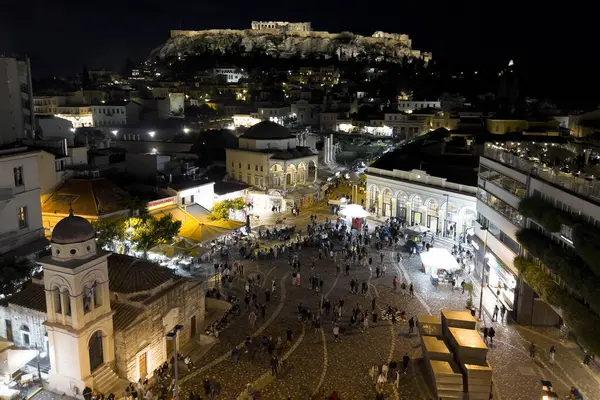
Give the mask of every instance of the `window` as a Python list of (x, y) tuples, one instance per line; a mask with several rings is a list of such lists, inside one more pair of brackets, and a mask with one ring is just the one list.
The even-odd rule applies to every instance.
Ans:
[(63, 295), (65, 299), (65, 315), (67, 316), (71, 316), (71, 300), (69, 294), (69, 292), (65, 290), (63, 293)]
[(249, 170), (251, 169), (251, 165), (249, 163), (247, 166), (248, 171)]
[(231, 164), (232, 168), (234, 167), (234, 163), (233, 160)]
[(27, 227), (28, 226), (27, 219), (27, 208), (28, 207), (25, 206), (18, 208), (18, 220), (19, 228), (22, 229)]
[(26, 346), (30, 346), (30, 331), (27, 325), (22, 325), (21, 329), (22, 335), (23, 344)]
[(23, 167), (15, 167), (13, 170), (15, 187), (16, 186), (22, 186), (24, 185), (23, 178)]
[(241, 165), (242, 165), (240, 161), (238, 164), (239, 169), (240, 167), (241, 169)]
[(62, 303), (60, 289), (57, 287), (53, 289), (53, 294), (55, 309), (56, 313), (61, 314), (62, 314)]
[(255, 171), (258, 171), (258, 165), (255, 165)]
[(260, 166), (260, 171), (263, 172), (263, 166)]

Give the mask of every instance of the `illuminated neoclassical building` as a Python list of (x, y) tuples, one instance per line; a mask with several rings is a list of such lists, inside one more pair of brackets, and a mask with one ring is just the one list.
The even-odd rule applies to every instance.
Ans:
[(430, 135), (422, 135), (422, 140), (386, 154), (370, 166), (366, 172), (367, 178), (366, 208), (379, 217), (396, 217), (410, 225), (420, 224), (447, 236), (459, 238), (462, 233), (472, 234), (472, 228), (477, 217), (476, 206), (478, 158), (466, 151), (462, 153), (443, 140), (431, 140)]
[(308, 147), (297, 146), (298, 140), (287, 128), (270, 121), (263, 121), (249, 128), (239, 139), (239, 149), (226, 149), (227, 172), (230, 178), (263, 189), (279, 189), (286, 192), (302, 185), (308, 185), (315, 182), (317, 174), (318, 155), (313, 153)]

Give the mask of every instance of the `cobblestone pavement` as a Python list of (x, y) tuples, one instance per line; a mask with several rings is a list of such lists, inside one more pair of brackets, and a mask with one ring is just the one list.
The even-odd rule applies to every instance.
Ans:
[[(321, 300), (321, 293), (314, 293), (308, 286), (311, 258), (316, 256), (316, 250), (308, 248), (300, 252), (302, 287), (293, 286), (286, 255), (277, 260), (245, 261), (246, 269), (266, 274), (277, 282), (277, 297), (271, 299), (265, 318), (257, 321), (256, 326), (262, 335), (285, 339), (285, 330), (289, 327), (293, 330), (295, 346), (287, 350), (286, 365), (276, 378), (264, 381), (270, 370), (268, 353), (260, 351), (253, 361), (244, 353), (238, 363), (232, 363), (230, 353), (234, 346), (243, 342), (246, 336), (252, 334), (243, 302), (242, 311), (233, 324), (221, 333), (219, 342), (197, 360), (198, 371), (183, 378), (181, 397), (188, 398), (190, 389), (201, 394), (203, 377), (213, 377), (221, 383), (222, 389), (220, 399), (238, 399), (248, 385), (260, 382), (262, 399), (284, 400), (290, 397), (294, 399), (324, 398), (335, 389), (343, 400), (374, 399), (376, 386), (368, 373), (370, 366), (391, 360), (399, 361), (406, 352), (412, 360), (408, 373), (401, 376), (398, 390), (388, 383), (386, 389), (386, 399), (428, 400), (433, 398), (423, 361), (418, 336), (407, 337), (408, 326), (406, 321), (399, 321), (393, 327), (389, 321), (378, 321), (363, 332), (349, 324), (350, 311), (358, 303), (364, 309), (371, 309), (373, 296), (378, 309), (386, 308), (388, 304), (406, 311), (408, 315), (437, 314), (443, 309), (464, 309), (467, 295), (443, 285), (433, 286), (420, 269), (420, 260), (417, 256), (398, 264), (392, 261), (392, 253), (386, 249), (387, 276), (376, 278), (368, 268), (352, 267), (348, 277), (343, 273), (337, 277), (334, 261), (326, 258), (317, 261), (314, 273), (324, 280), (324, 293), (333, 303), (344, 298), (344, 310), (340, 325), (346, 329), (341, 342), (334, 342), (332, 318), (324, 316), (321, 331), (315, 332), (308, 323), (303, 329), (297, 317), (297, 305), (301, 303), (315, 312)], [(593, 398), (600, 388), (597, 371), (581, 365), (582, 354), (579, 348), (557, 336), (556, 331), (517, 326), (507, 321), (494, 323), (497, 333), (495, 346), (489, 351), (489, 361), (493, 368), (496, 388), (494, 399), (526, 400), (540, 398), (540, 379), (549, 378), (562, 395), (572, 385), (576, 385), (589, 398)], [(392, 291), (392, 281), (395, 274), (402, 278), (415, 284), (415, 297)], [(350, 280), (369, 282), (369, 294), (365, 296), (350, 294)], [(318, 214), (321, 222), (328, 209), (315, 207), (297, 220), (297, 227), (305, 231), (310, 213)], [(527, 348), (531, 340), (535, 340), (539, 350), (536, 360), (529, 359)], [(552, 343), (557, 347), (556, 364), (550, 365), (547, 351)], [(231, 290), (241, 295), (243, 291), (242, 282), (237, 280)], [(264, 303), (264, 289), (257, 289), (259, 301)], [(491, 324), (487, 314), (481, 324)], [(378, 258), (373, 250), (374, 263)]]

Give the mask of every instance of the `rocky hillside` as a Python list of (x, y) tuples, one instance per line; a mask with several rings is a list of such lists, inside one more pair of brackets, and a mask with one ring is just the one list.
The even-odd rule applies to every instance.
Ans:
[(153, 50), (150, 55), (150, 59), (176, 57), (184, 58), (189, 55), (202, 54), (206, 52), (266, 54), (275, 57), (287, 58), (300, 57), (337, 58), (341, 60), (360, 58), (375, 61), (400, 61), (403, 57), (414, 58), (419, 58), (429, 61), (432, 54), (412, 49), (410, 41), (406, 35), (406, 40), (378, 37), (367, 37), (346, 32), (338, 34), (333, 34), (326, 32), (269, 32), (253, 30), (207, 30), (203, 31), (171, 31), (171, 37), (167, 42)]

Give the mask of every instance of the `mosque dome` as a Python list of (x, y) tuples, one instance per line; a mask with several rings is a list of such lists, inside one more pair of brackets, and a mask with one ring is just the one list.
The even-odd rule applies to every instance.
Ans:
[(289, 139), (294, 137), (290, 130), (276, 123), (269, 121), (263, 121), (254, 125), (245, 131), (241, 138), (252, 139), (264, 140), (273, 139)]
[(57, 223), (52, 232), (51, 242), (62, 245), (67, 244), (72, 244), (84, 242), (95, 238), (96, 234), (94, 227), (89, 221), (82, 217), (73, 215), (72, 210), (70, 215)]

